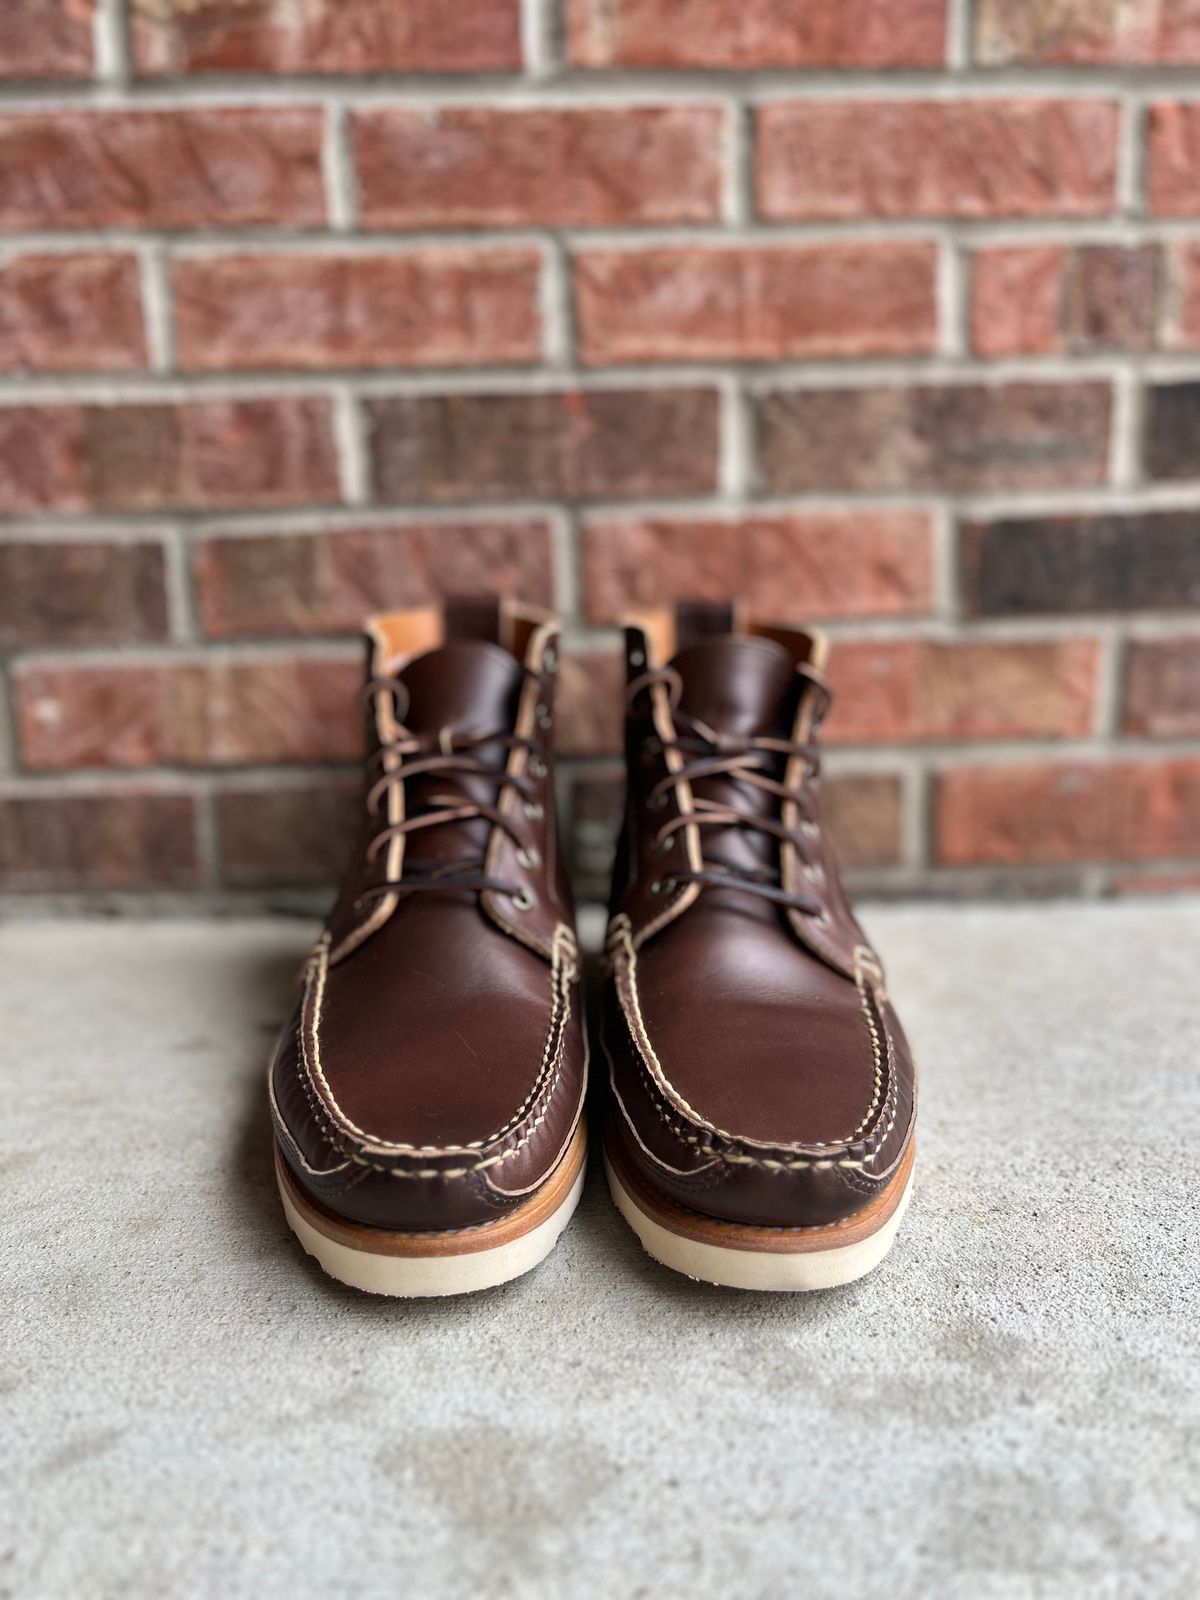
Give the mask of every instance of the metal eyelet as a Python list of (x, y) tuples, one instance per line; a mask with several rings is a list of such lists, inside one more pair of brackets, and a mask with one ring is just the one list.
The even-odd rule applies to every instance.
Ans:
[(816, 839), (819, 833), (819, 829), (816, 823), (810, 820), (806, 820), (800, 823), (800, 831), (805, 838), (812, 839)]
[(522, 912), (530, 910), (534, 903), (532, 895), (527, 889), (523, 889), (517, 894), (512, 896), (511, 903), (514, 910)]
[(633, 649), (629, 655), (629, 661), (632, 666), (641, 667), (645, 665), (646, 658), (644, 652), (639, 649)]
[(831, 918), (826, 910), (823, 908), (814, 915), (813, 920), (818, 927), (826, 928), (831, 925)]
[(656, 839), (651, 843), (650, 850), (652, 855), (661, 855), (672, 849), (675, 841), (675, 836), (671, 835), (662, 840)]
[(537, 779), (546, 778), (548, 770), (544, 762), (538, 757), (535, 756), (530, 758), (528, 765), (528, 771), (531, 776)]
[(515, 859), (522, 868), (529, 869), (536, 866), (539, 858), (536, 849), (522, 847), (516, 851)]
[(660, 812), (665, 809), (667, 802), (667, 798), (665, 792), (652, 799), (648, 802), (648, 806), (651, 811)]
[(544, 814), (544, 808), (541, 803), (536, 802), (526, 801), (523, 806), (524, 814), (529, 820), (539, 820), (543, 818)]
[(552, 727), (553, 719), (548, 707), (544, 705), (538, 705), (535, 710), (535, 719), (538, 727), (544, 730)]
[(822, 881), (825, 875), (823, 865), (818, 862), (816, 863), (805, 863), (803, 867), (803, 872), (808, 880), (815, 883)]
[(543, 651), (542, 663), (545, 671), (551, 675), (555, 673), (558, 661), (557, 650), (553, 644), (548, 644)]
[(677, 885), (675, 878), (668, 878), (664, 880), (655, 879), (651, 885), (651, 893), (656, 895), (669, 894), (673, 892)]

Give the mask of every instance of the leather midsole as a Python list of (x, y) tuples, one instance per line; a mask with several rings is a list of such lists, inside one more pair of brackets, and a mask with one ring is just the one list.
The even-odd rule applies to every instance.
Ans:
[(468, 1254), (503, 1246), (531, 1231), (552, 1216), (568, 1196), (586, 1160), (587, 1142), (586, 1120), (581, 1118), (563, 1155), (547, 1179), (527, 1201), (501, 1218), (463, 1229), (418, 1231), (384, 1230), (351, 1223), (333, 1213), (301, 1188), (276, 1143), (275, 1159), (278, 1182), (293, 1207), (313, 1229), (337, 1243), (371, 1254), (413, 1258)]
[(834, 1249), (859, 1242), (885, 1226), (901, 1202), (915, 1159), (915, 1141), (911, 1139), (897, 1170), (885, 1188), (864, 1207), (845, 1218), (829, 1224), (794, 1226), (768, 1226), (722, 1221), (688, 1209), (659, 1193), (624, 1156), (617, 1139), (606, 1137), (604, 1154), (625, 1188), (647, 1215), (668, 1231), (698, 1243), (764, 1253), (803, 1253)]

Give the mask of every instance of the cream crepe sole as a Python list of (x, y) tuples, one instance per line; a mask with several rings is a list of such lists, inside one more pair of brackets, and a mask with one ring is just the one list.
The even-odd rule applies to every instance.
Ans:
[[(875, 1268), (891, 1248), (911, 1195), (912, 1167), (909, 1162), (900, 1196), (891, 1213), (877, 1230), (859, 1241), (824, 1248), (789, 1251), (779, 1248), (767, 1251), (702, 1241), (671, 1230), (646, 1212), (624, 1185), (606, 1154), (605, 1166), (613, 1202), (639, 1238), (644, 1249), (660, 1263), (691, 1278), (721, 1286), (755, 1290), (804, 1292), (829, 1289), (855, 1281)], [(738, 1224), (725, 1224), (722, 1230), (736, 1235)]]
[[(585, 1180), (586, 1135), (581, 1127), (555, 1173), (523, 1208), (494, 1224), (437, 1234), (390, 1233), (343, 1223), (305, 1201), (280, 1156), (276, 1157), (277, 1181), (287, 1222), (302, 1245), (326, 1273), (344, 1284), (371, 1293), (396, 1297), (438, 1297), (475, 1292), (505, 1283), (536, 1267), (550, 1254), (579, 1203)], [(520, 1232), (522, 1212), (535, 1213), (540, 1219)], [(489, 1230), (503, 1232), (503, 1242), (488, 1243)], [(556, 1202), (547, 1214), (546, 1200), (551, 1189)]]

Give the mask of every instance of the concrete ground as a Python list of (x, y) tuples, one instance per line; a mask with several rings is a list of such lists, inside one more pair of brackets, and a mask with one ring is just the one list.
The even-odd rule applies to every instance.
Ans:
[(922, 1132), (915, 1199), (897, 1248), (873, 1278), (821, 1296), (754, 1296), (695, 1285), (652, 1264), (610, 1206), (597, 1172), (559, 1251), (533, 1276), (467, 1301), (400, 1303), (364, 1298), (323, 1278), (287, 1233), (274, 1192), (263, 1090), (263, 1062), (311, 928), (299, 922), (12, 924), (0, 929), (3, 1082), (0, 1355), (5, 1483), (0, 1488), (0, 1594), (24, 1600), (335, 1596), (884, 1596), (888, 1600), (1194, 1596), (1200, 1583), (1200, 1303), (1196, 1249), (1200, 902), (1144, 905), (877, 909), (867, 912), (922, 1065)]

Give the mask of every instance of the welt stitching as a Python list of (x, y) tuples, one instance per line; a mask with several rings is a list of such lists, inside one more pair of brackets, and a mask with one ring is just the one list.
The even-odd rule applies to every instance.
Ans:
[[(389, 1149), (408, 1154), (435, 1156), (463, 1154), (486, 1148), (515, 1129), (544, 1091), (546, 1077), (553, 1060), (551, 1050), (558, 1032), (559, 1012), (564, 1003), (569, 1007), (569, 984), (574, 976), (575, 966), (563, 967), (560, 947), (570, 939), (569, 929), (559, 923), (553, 944), (551, 973), (552, 1007), (550, 1023), (537, 1078), (526, 1099), (505, 1125), (482, 1139), (467, 1144), (441, 1147), (401, 1144), (389, 1145)], [(327, 970), (330, 934), (322, 937), (315, 953), (318, 973), (312, 1023), (313, 1053), (309, 1059), (302, 1018), (301, 1033), (303, 1064), (311, 1078), (315, 1074), (328, 1096), (326, 1127), (331, 1117), (334, 1126), (372, 1144), (386, 1143), (361, 1128), (341, 1110), (321, 1067), (319, 1031)]]

